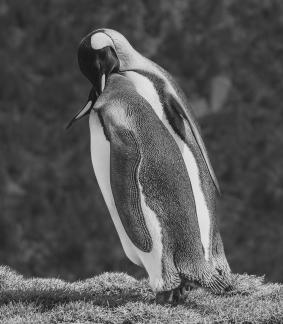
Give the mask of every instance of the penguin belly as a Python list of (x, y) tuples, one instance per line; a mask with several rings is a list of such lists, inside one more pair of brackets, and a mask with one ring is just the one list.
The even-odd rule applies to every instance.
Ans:
[(90, 134), (91, 156), (93, 166), (97, 181), (113, 222), (126, 255), (131, 261), (137, 265), (144, 267), (149, 275), (150, 283), (151, 288), (155, 291), (161, 291), (163, 286), (162, 269), (162, 252), (161, 231), (160, 224), (156, 215), (147, 205), (143, 193), (143, 188), (139, 182), (139, 186), (140, 200), (142, 209), (147, 227), (153, 240), (152, 249), (150, 252), (144, 252), (135, 246), (127, 234), (117, 210), (111, 187), (110, 174), (110, 143), (107, 139), (104, 132), (103, 127), (97, 113), (91, 111), (89, 120), (90, 128)]
[(211, 219), (210, 212), (207, 205), (205, 196), (201, 186), (200, 172), (198, 162), (193, 153), (184, 141), (178, 136), (169, 123), (160, 100), (159, 95), (152, 82), (146, 77), (134, 71), (128, 71), (123, 74), (131, 80), (136, 88), (136, 90), (151, 106), (154, 110), (156, 114), (162, 122), (174, 139), (183, 157), (192, 187), (197, 215), (202, 243), (206, 260), (209, 260), (211, 252)]
[(135, 264), (140, 265), (141, 263), (134, 246), (128, 236), (123, 226), (118, 213), (114, 200), (111, 188), (110, 181), (110, 142), (106, 139), (98, 114), (91, 110), (89, 121), (90, 129), (90, 135), (91, 155), (92, 163), (95, 175), (99, 186), (108, 209), (111, 217), (116, 229), (124, 250), (128, 258)]

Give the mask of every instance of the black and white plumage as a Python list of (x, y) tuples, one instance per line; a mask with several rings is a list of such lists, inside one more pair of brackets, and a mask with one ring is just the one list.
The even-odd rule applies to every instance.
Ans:
[(218, 197), (218, 184), (198, 128), (187, 99), (170, 74), (134, 50), (125, 38), (118, 32), (102, 28), (86, 36), (81, 43), (79, 50), (79, 64), (82, 71), (93, 85), (87, 105), (73, 119), (77, 119), (90, 112), (91, 153), (94, 170), (101, 190), (126, 254), (131, 261), (144, 267), (149, 274), (150, 284), (154, 292), (175, 291), (188, 282), (195, 282), (216, 292), (221, 292), (229, 287), (230, 269), (226, 259), (216, 219), (216, 204)]

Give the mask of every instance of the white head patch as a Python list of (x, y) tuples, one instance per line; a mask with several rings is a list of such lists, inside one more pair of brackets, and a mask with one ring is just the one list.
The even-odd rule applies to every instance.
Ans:
[(94, 50), (98, 50), (103, 48), (107, 46), (109, 46), (115, 49), (114, 44), (112, 40), (109, 36), (104, 33), (100, 32), (96, 33), (91, 36), (91, 46)]

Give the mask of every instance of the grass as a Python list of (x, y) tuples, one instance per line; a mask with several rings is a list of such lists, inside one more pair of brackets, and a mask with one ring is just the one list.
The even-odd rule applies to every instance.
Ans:
[(205, 290), (199, 289), (190, 292), (183, 305), (174, 306), (166, 305), (156, 305), (154, 295), (149, 288), (146, 280), (139, 281), (123, 273), (106, 273), (83, 281), (69, 282), (58, 279), (46, 279), (36, 278), (26, 279), (21, 275), (7, 267), (0, 267), (0, 322), (9, 324), (28, 323), (122, 323), (126, 324), (135, 323), (213, 323), (217, 322), (226, 323), (283, 323), (283, 285), (278, 284), (264, 283), (262, 277), (258, 277), (246, 275), (233, 275), (235, 290), (222, 296), (216, 296)]

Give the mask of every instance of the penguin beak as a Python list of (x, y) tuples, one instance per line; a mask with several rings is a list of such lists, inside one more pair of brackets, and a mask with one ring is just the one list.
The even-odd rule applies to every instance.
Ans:
[(89, 114), (95, 103), (100, 94), (102, 93), (105, 87), (106, 80), (106, 76), (105, 73), (103, 73), (100, 80), (101, 80), (100, 85), (96, 91), (94, 87), (93, 87), (90, 92), (88, 100), (86, 105), (70, 120), (66, 127), (66, 129), (68, 129), (72, 126), (74, 122)]
[[(89, 114), (95, 103), (97, 98), (98, 98), (98, 95), (94, 88), (92, 88), (90, 92), (88, 100), (85, 106), (70, 120), (66, 127), (66, 129), (68, 129), (72, 126), (75, 121), (79, 120), (83, 117)], [(104, 83), (103, 90), (105, 86), (105, 76), (104, 78)], [(101, 89), (102, 87), (102, 82), (101, 84)]]
[(105, 73), (104, 73), (101, 78), (101, 85), (100, 89), (101, 93), (102, 93), (105, 87), (106, 79)]

